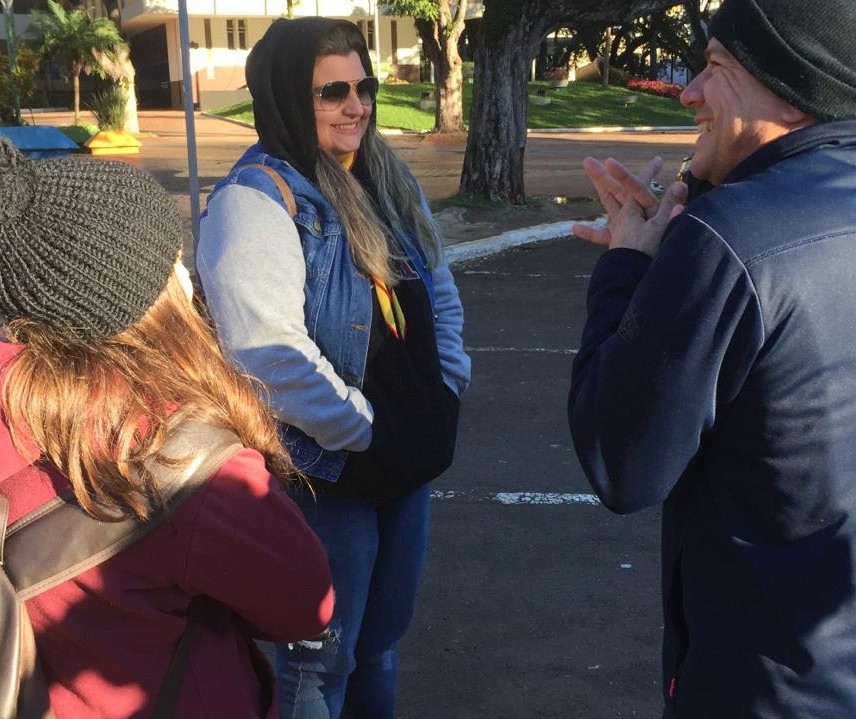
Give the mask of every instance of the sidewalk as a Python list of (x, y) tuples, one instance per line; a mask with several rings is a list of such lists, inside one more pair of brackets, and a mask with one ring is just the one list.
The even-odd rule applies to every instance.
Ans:
[[(437, 210), (434, 214), (442, 229), (447, 246), (461, 245), (448, 253), (460, 257), (484, 254), (529, 241), (568, 234), (570, 220), (595, 217), (602, 210), (581, 168), (584, 156), (614, 157), (639, 170), (653, 155), (662, 155), (665, 164), (660, 178), (666, 181), (676, 176), (681, 159), (691, 153), (696, 135), (684, 132), (662, 132), (603, 133), (550, 131), (530, 133), (527, 139), (524, 180), (528, 206), (503, 209), (455, 206)], [(142, 147), (139, 155), (116, 156), (151, 172), (175, 196), (189, 230), (190, 208), (185, 120), (183, 110), (141, 111), (139, 115)], [(387, 139), (416, 176), (431, 203), (453, 196), (458, 189), (467, 138), (410, 134), (390, 134)], [(194, 117), (201, 207), (216, 182), (225, 175), (244, 149), (256, 139), (254, 130), (238, 124), (196, 113)], [(37, 125), (72, 125), (71, 112), (40, 112), (32, 118)]]

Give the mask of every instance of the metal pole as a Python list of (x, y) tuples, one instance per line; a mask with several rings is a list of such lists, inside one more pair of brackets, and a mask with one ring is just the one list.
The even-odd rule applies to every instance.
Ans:
[(186, 0), (179, 0), (178, 4), (179, 14), (179, 27), (182, 73), (182, 91), (185, 116), (191, 221), (194, 251), (199, 238), (199, 222), (200, 218), (199, 197), (199, 185), (193, 99), (193, 90), (191, 82), (190, 63), (190, 46), (187, 7)]
[(13, 4), (14, 0), (2, 0), (3, 9), (5, 17), (5, 27), (7, 39), (7, 50), (9, 58), (9, 64), (10, 84), (12, 95), (15, 121), (17, 125), (22, 125), (19, 90), (16, 83), (13, 78), (14, 70), (16, 66), (16, 55), (15, 34)]

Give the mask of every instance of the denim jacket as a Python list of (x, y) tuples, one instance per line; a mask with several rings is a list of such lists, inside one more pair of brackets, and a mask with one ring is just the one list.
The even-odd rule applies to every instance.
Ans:
[[(285, 162), (266, 153), (259, 143), (248, 149), (225, 179), (216, 184), (203, 219), (196, 264), (226, 355), (264, 383), (283, 428), (283, 438), (298, 469), (314, 477), (336, 482), (349, 450), (365, 450), (370, 440), (371, 407), (360, 392), (366, 365), (373, 303), (369, 278), (355, 266), (337, 212), (310, 181)], [(401, 234), (397, 238), (410, 257), (428, 291), (434, 312), (436, 337), (444, 381), (459, 395), (469, 383), (470, 362), (463, 350), (461, 335), (463, 315), (458, 293), (446, 262), (430, 270), (415, 240)], [(243, 310), (240, 294), (277, 293), (280, 286), (302, 282), (303, 304), (300, 321), (314, 347), (295, 358), (288, 348), (257, 340), (260, 333), (268, 334), (256, 312)], [(267, 257), (259, 256), (251, 267), (239, 252), (228, 253), (228, 247), (240, 243), (244, 248), (264, 233), (267, 249), (287, 242), (295, 226), (305, 268), (287, 268), (267, 267)], [(277, 187), (264, 171), (249, 166), (262, 163), (275, 169), (291, 187), (297, 208), (292, 227)], [(339, 439), (342, 401), (355, 407), (347, 417), (365, 427)], [(285, 356), (294, 373), (280, 392), (268, 373), (280, 370)], [(319, 373), (327, 378), (311, 396), (301, 397), (299, 384), (306, 373), (317, 385)], [(313, 418), (329, 402), (333, 414), (319, 418), (321, 424), (333, 424), (330, 437), (314, 429)], [(235, 185), (242, 189), (222, 208), (216, 198)], [(258, 284), (236, 277), (234, 273), (265, 276)], [(294, 315), (296, 301), (282, 311)], [(309, 356), (316, 365), (310, 368), (302, 357)], [(252, 234), (248, 228), (260, 224)]]

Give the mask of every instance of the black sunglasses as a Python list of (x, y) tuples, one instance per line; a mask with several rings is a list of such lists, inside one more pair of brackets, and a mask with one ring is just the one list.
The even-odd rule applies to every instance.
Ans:
[(312, 87), (313, 95), (318, 98), (319, 109), (328, 110), (337, 109), (345, 102), (353, 87), (361, 104), (365, 106), (370, 106), (374, 103), (379, 87), (379, 83), (377, 77), (365, 77), (359, 80), (349, 81), (342, 80), (329, 82), (319, 87)]

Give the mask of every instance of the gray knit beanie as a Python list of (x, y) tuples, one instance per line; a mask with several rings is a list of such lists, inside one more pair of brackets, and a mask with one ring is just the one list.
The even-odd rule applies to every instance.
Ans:
[(775, 94), (819, 121), (856, 117), (856, 0), (822, 0), (818, 2), (803, 0), (725, 0), (710, 22), (709, 33), (720, 41), (750, 73)]
[(27, 160), (8, 140), (0, 138), (0, 326), (15, 318), (28, 318), (41, 322), (63, 336), (88, 341), (110, 337), (136, 323), (152, 305), (165, 286), (181, 249), (182, 227), (175, 204), (161, 186), (147, 173), (121, 162), (75, 157), (47, 160)]

